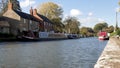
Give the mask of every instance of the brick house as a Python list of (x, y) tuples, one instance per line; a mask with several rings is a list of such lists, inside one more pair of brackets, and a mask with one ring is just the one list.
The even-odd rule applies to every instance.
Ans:
[[(6, 30), (7, 33), (11, 33), (17, 36), (18, 35), (23, 32), (29, 32), (27, 31), (36, 32), (43, 31), (41, 32), (48, 31), (46, 32), (53, 31), (53, 25), (51, 21), (49, 19), (42, 15), (38, 14), (36, 9), (32, 9), (31, 7), (30, 12), (30, 14), (25, 13), (20, 11), (14, 10), (13, 11), (13, 6), (11, 2), (9, 0), (8, 6), (8, 10), (2, 15), (4, 16), (0, 18), (1, 20), (0, 19), (0, 24), (2, 28), (5, 27), (6, 27), (4, 31), (3, 29), (4, 32)], [(7, 23), (3, 25), (3, 22)], [(2, 19), (3, 18), (5, 19)]]
[(9, 31), (10, 28), (10, 25), (8, 21), (9, 20), (5, 20), (8, 19), (4, 17), (0, 17), (0, 33), (9, 33), (10, 29)]
[(13, 35), (18, 35), (19, 33), (20, 32), (27, 31), (31, 30), (29, 31), (37, 31), (38, 33), (39, 27), (39, 20), (33, 16), (29, 14), (19, 11), (11, 9), (14, 7), (12, 7), (12, 3), (10, 1), (8, 4), (8, 9), (3, 15), (4, 17), (12, 19), (10, 20), (6, 20), (9, 22), (10, 26), (12, 26), (11, 30), (10, 28), (10, 33), (15, 34)]
[(54, 25), (48, 18), (40, 14), (38, 14), (36, 9), (32, 9), (31, 7), (30, 12), (30, 14), (34, 16), (35, 17), (40, 20), (40, 27), (42, 30), (40, 31), (44, 31), (42, 32), (46, 31), (45, 32), (55, 31), (53, 29), (53, 25)]

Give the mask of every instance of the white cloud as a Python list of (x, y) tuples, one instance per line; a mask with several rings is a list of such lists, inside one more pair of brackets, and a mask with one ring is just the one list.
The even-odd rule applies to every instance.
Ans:
[[(83, 15), (83, 13), (77, 9), (73, 9), (70, 11), (70, 15), (68, 14), (64, 14), (64, 19), (69, 16), (74, 16), (78, 18), (79, 18), (79, 20), (81, 24), (80, 28), (81, 27), (83, 26), (88, 27), (94, 27), (97, 23), (101, 22), (105, 22), (105, 20), (101, 18), (99, 18), (92, 16), (95, 15), (91, 12), (90, 11), (87, 15)], [(80, 16), (81, 15), (83, 16)], [(79, 16), (81, 17), (78, 17)]]
[(92, 17), (87, 17), (85, 18), (80, 18), (80, 20), (79, 20), (81, 24), (81, 26), (92, 27), (96, 24), (100, 22), (106, 21), (100, 18)]
[(87, 18), (82, 18), (80, 19), (81, 23), (85, 23), (94, 22), (98, 21), (98, 19), (93, 17), (85, 17)]
[(88, 16), (92, 16), (93, 14), (94, 13), (90, 12), (89, 11)]
[(82, 12), (77, 9), (73, 9), (70, 11), (70, 15), (73, 16), (77, 16), (82, 15)]
[(23, 8), (25, 8), (32, 5), (36, 3), (35, 0), (24, 0), (20, 1), (20, 6)]
[(98, 18), (98, 21), (101, 22), (106, 21), (104, 19)]

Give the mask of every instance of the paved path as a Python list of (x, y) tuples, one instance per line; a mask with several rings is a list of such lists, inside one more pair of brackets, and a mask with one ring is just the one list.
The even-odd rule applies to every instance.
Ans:
[(95, 66), (93, 67), (96, 68), (120, 68), (120, 38), (116, 37), (111, 37), (106, 46), (104, 50), (98, 60)]

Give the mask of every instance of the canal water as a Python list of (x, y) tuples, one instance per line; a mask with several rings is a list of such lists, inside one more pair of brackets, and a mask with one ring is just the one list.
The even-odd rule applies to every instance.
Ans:
[(81, 38), (79, 39), (62, 40), (52, 41), (45, 41), (27, 42), (21, 42), (15, 41), (17, 42), (0, 42), (0, 68), (94, 68), (94, 66), (101, 53), (106, 45), (108, 41), (100, 41), (96, 38)]

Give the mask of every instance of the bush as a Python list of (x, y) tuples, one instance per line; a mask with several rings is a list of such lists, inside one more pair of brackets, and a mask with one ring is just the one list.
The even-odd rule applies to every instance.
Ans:
[(112, 33), (111, 32), (111, 36), (114, 36), (119, 35), (120, 37), (120, 29), (118, 29), (118, 30)]
[(120, 35), (120, 29), (116, 31), (118, 36), (119, 35)]

